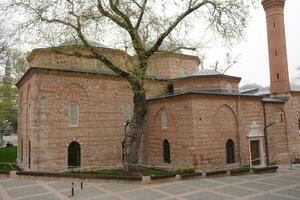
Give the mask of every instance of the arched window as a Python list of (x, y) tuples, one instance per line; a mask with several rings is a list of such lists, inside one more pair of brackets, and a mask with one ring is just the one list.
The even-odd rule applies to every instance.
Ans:
[(168, 141), (168, 140), (165, 139), (163, 142), (163, 159), (165, 163), (171, 163), (170, 154), (170, 145)]
[(227, 93), (231, 94), (232, 92), (233, 94), (233, 89), (231, 84), (229, 83), (227, 83), (225, 87), (226, 87)]
[(78, 127), (79, 125), (79, 104), (76, 102), (70, 102), (69, 105), (69, 127)]
[(167, 112), (166, 111), (162, 111), (161, 116), (162, 129), (167, 129)]
[(74, 141), (70, 143), (68, 147), (68, 168), (73, 168), (80, 167), (81, 165), (81, 151), (80, 144), (78, 142)]
[(226, 145), (226, 163), (228, 164), (235, 163), (235, 150), (234, 143), (232, 139), (228, 139), (230, 140), (227, 140)]

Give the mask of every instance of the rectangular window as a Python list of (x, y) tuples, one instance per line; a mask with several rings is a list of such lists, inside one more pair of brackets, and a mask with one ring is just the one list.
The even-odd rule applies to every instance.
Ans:
[(69, 105), (69, 127), (78, 127), (79, 125), (79, 104), (75, 102), (71, 102)]
[(131, 119), (131, 105), (128, 103), (124, 103), (123, 106), (123, 119), (124, 123), (129, 120)]
[(167, 112), (165, 111), (163, 111), (161, 115), (162, 129), (167, 129)]

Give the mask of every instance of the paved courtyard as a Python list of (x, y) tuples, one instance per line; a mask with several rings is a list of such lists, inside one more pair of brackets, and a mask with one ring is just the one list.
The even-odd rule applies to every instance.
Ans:
[(208, 178), (204, 179), (202, 178), (190, 180), (172, 182), (148, 185), (130, 184), (106, 183), (84, 183), (84, 187), (81, 191), (79, 182), (75, 182), (75, 196), (71, 198), (71, 182), (61, 181), (37, 181), (29, 180), (0, 178), (0, 200), (71, 200), (69, 199), (84, 200), (154, 200), (158, 199), (165, 200), (217, 200), (240, 199), (275, 200), (289, 200), (300, 199), (300, 166), (296, 166), (291, 170), (287, 167), (283, 167), (276, 173), (253, 175), (246, 175), (230, 177)]

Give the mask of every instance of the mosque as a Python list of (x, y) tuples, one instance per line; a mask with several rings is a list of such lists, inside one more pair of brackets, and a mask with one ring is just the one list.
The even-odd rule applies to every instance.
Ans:
[[(200, 58), (179, 53), (160, 52), (153, 55), (149, 61), (148, 79), (145, 86), (147, 93), (147, 105), (146, 128), (142, 140), (140, 159), (141, 164), (171, 168), (193, 167), (199, 170), (236, 168), (244, 166), (261, 167), (271, 164), (288, 163), (300, 157), (300, 87), (289, 84), (288, 66), (284, 22), (284, 8), (285, 0), (263, 0), (262, 4), (266, 12), (269, 52), (270, 86), (265, 88), (252, 83), (239, 88), (241, 78), (223, 74), (217, 71), (207, 70), (199, 70)], [(133, 95), (126, 80), (114, 74), (99, 61), (92, 59), (67, 56), (55, 53), (51, 48), (34, 49), (28, 57), (30, 68), (17, 84), (19, 92), (19, 104), (18, 149), (17, 164), (25, 170), (40, 171), (61, 171), (73, 167), (111, 167), (122, 166), (123, 158), (124, 122), (132, 117)], [(112, 61), (125, 69), (134, 64), (136, 58), (121, 50), (105, 48), (101, 48), (102, 53)], [(66, 50), (79, 47), (65, 46)]]

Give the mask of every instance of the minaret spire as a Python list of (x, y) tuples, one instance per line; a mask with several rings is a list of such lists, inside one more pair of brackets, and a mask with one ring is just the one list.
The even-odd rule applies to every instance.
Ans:
[(284, 12), (285, 0), (263, 0), (262, 3), (266, 13), (267, 23), (268, 40), (269, 56), (270, 80), (270, 92), (272, 96), (286, 96), (290, 93), (290, 89), (288, 69), (287, 53), (286, 48), (285, 30), (284, 21)]

